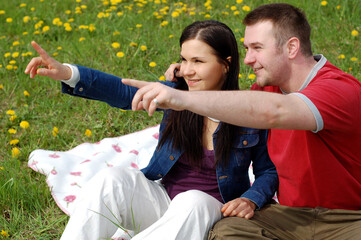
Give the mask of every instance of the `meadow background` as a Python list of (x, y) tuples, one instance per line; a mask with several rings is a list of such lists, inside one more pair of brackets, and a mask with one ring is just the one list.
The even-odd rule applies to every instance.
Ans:
[[(34, 80), (23, 73), (27, 64), (37, 54), (30, 45), (31, 40), (35, 40), (52, 56), (60, 62), (74, 63), (98, 69), (115, 75), (151, 81), (164, 80), (163, 75), (169, 64), (179, 60), (179, 47), (178, 40), (183, 28), (195, 20), (214, 19), (222, 21), (233, 29), (239, 42), (241, 58), (245, 53), (242, 42), (244, 28), (240, 22), (246, 14), (260, 4), (277, 2), (272, 0), (227, 0), (217, 1), (193, 0), (189, 1), (147, 0), (128, 1), (124, 0), (21, 0), (2, 0), (0, 6), (0, 213), (0, 239), (59, 239), (68, 218), (56, 205), (45, 182), (46, 177), (27, 168), (28, 156), (34, 149), (67, 150), (85, 142), (96, 142), (104, 138), (122, 135), (152, 126), (160, 122), (161, 113), (149, 118), (145, 112), (120, 111), (103, 103), (72, 97), (61, 93), (59, 82), (37, 76)], [(360, 63), (361, 57), (361, 0), (332, 0), (326, 1), (304, 0), (285, 1), (303, 9), (307, 15), (313, 30), (312, 39), (314, 53), (322, 53), (330, 61), (343, 70), (361, 79)], [(250, 68), (241, 63), (240, 86), (246, 90), (255, 80)]]

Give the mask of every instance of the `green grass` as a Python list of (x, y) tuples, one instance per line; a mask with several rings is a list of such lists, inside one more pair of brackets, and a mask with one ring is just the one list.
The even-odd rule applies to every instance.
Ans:
[[(120, 1), (115, 5), (105, 5), (112, 1), (88, 0), (77, 1), (73, 0), (52, 1), (28, 0), (2, 1), (0, 8), (0, 145), (0, 230), (8, 231), (9, 237), (0, 235), (0, 239), (58, 239), (61, 235), (68, 218), (56, 205), (45, 182), (45, 177), (27, 167), (28, 156), (34, 149), (67, 150), (87, 141), (94, 142), (106, 137), (114, 137), (136, 131), (160, 123), (161, 113), (149, 118), (145, 112), (120, 111), (102, 103), (68, 96), (60, 93), (60, 83), (41, 77), (31, 79), (24, 73), (25, 67), (32, 57), (37, 56), (30, 45), (31, 40), (35, 40), (46, 50), (60, 62), (74, 63), (90, 67), (120, 76), (151, 81), (158, 80), (171, 63), (178, 61), (179, 55), (178, 39), (183, 28), (195, 20), (214, 19), (222, 21), (233, 29), (240, 44), (241, 57), (245, 57), (241, 41), (244, 28), (240, 22), (246, 13), (241, 7), (248, 6), (252, 9), (261, 4), (276, 1), (270, 0), (244, 0), (239, 5), (236, 0), (213, 1), (210, 5), (213, 9), (207, 9), (204, 1), (195, 0), (189, 1)], [(298, 0), (284, 1), (304, 9), (313, 28), (312, 37), (314, 53), (323, 53), (330, 62), (361, 80), (360, 62), (361, 56), (361, 4), (360, 0), (328, 1), (327, 6), (322, 6), (320, 1)], [(240, 86), (246, 89), (254, 82), (247, 77), (253, 72), (241, 63)], [(15, 111), (17, 118), (12, 122), (6, 112), (11, 109)], [(22, 120), (29, 122), (30, 128), (22, 129), (19, 125)], [(12, 150), (15, 146), (21, 151), (18, 157), (12, 157)], [(53, 24), (54, 18), (59, 18), (63, 23), (60, 27)], [(95, 25), (95, 32), (79, 27)], [(59, 133), (55, 138), (51, 132), (55, 126), (59, 129)], [(90, 129), (92, 133), (91, 138), (84, 135), (85, 129)], [(14, 146), (9, 144), (12, 139), (18, 139), (19, 143)], [(73, 30), (66, 31), (64, 25), (67, 21)], [(172, 17), (173, 11), (180, 11), (179, 17)], [(121, 46), (115, 50), (111, 44), (116, 42)], [(12, 128), (18, 132), (12, 135), (7, 131)], [(117, 57), (117, 51), (126, 54), (121, 58)], [(352, 36), (353, 29), (359, 32), (359, 36)], [(147, 46), (146, 52), (140, 49), (141, 44)], [(153, 68), (148, 65), (153, 61), (158, 65)], [(99, 13), (110, 15), (99, 19)], [(232, 10), (231, 6), (236, 6), (239, 14)], [(29, 16), (29, 22), (24, 22), (24, 16)], [(23, 91), (28, 91), (31, 96), (24, 96)], [(44, 26), (49, 26), (49, 31), (43, 31)], [(40, 29), (34, 27), (43, 21)], [(167, 25), (161, 26), (162, 21), (168, 21)], [(131, 42), (139, 44), (135, 47), (130, 45)], [(161, 18), (157, 18), (154, 13), (158, 13)], [(81, 13), (77, 12), (77, 8), (81, 8)], [(170, 7), (166, 12), (161, 10)]]

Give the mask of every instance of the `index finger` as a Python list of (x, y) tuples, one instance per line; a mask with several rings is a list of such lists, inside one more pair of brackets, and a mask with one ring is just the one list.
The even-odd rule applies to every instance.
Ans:
[(141, 88), (150, 84), (152, 83), (150, 82), (143, 81), (131, 79), (124, 79), (123, 77), (122, 82), (123, 84), (124, 82), (124, 84), (138, 88)]
[(39, 45), (34, 41), (32, 41), (31, 44), (36, 51), (38, 52), (41, 57), (45, 60), (49, 58), (49, 56), (45, 50), (40, 47), (40, 45)]

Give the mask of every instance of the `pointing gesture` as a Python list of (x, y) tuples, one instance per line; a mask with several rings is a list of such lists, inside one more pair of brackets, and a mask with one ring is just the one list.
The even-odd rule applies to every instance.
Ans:
[(42, 76), (46, 76), (51, 78), (55, 80), (67, 80), (71, 78), (71, 69), (57, 61), (48, 55), (48, 53), (43, 49), (34, 41), (32, 41), (31, 44), (36, 51), (37, 51), (40, 56), (39, 57), (35, 57), (30, 61), (25, 70), (25, 74), (30, 74), (30, 78), (34, 78), (37, 74)]

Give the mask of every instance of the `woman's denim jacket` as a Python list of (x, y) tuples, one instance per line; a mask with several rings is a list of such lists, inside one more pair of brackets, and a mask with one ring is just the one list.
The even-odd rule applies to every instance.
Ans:
[[(260, 208), (272, 199), (278, 187), (278, 178), (275, 167), (269, 157), (266, 144), (267, 140), (267, 131), (258, 129), (242, 127), (238, 127), (236, 137), (230, 154), (229, 165), (226, 167), (216, 166), (217, 179), (221, 195), (225, 203), (239, 197), (244, 197), (252, 201)], [(80, 74), (80, 80), (74, 88), (71, 88), (67, 85), (63, 83), (62, 92), (72, 95), (90, 99), (103, 101), (114, 107), (125, 109), (131, 109), (132, 98), (138, 89), (125, 85), (121, 82), (121, 78), (92, 69), (80, 66), (77, 66)], [(158, 180), (165, 176), (183, 153), (183, 150), (175, 150), (171, 148), (172, 143), (169, 139), (160, 149), (156, 149), (147, 167), (141, 170), (149, 180)], [(166, 117), (171, 110), (166, 110), (160, 126), (160, 137), (162, 137), (163, 131), (166, 125)], [(251, 186), (248, 173), (251, 161), (255, 180)], [(216, 144), (216, 138), (220, 124), (213, 135), (213, 143)], [(163, 84), (172, 86), (175, 84), (168, 81)]]

